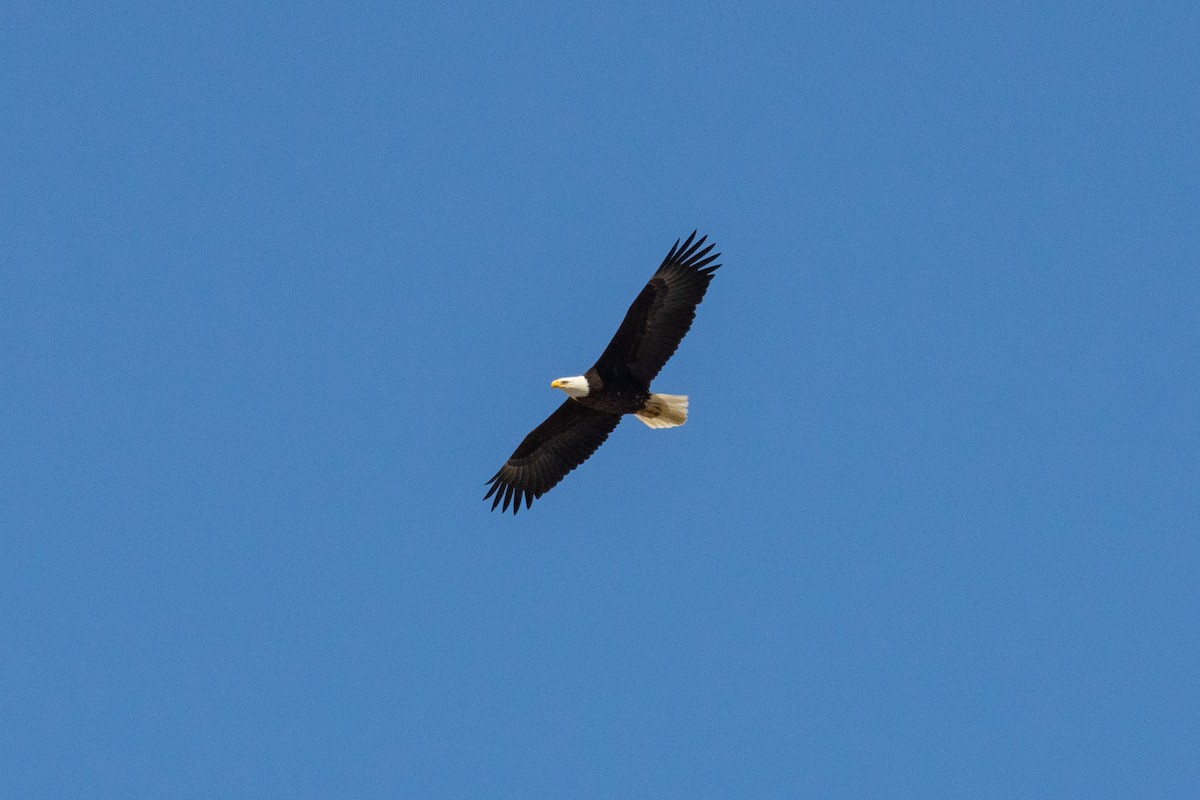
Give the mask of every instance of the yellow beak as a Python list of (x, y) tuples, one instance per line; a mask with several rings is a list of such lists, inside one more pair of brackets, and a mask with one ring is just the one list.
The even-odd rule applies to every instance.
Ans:
[(560, 388), (562, 382), (561, 381), (562, 380), (555, 380), (550, 383), (551, 388)]

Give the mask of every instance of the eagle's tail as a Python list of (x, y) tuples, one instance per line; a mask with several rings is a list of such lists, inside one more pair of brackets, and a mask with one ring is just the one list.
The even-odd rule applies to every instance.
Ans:
[(682, 425), (687, 420), (688, 404), (688, 397), (684, 395), (651, 394), (649, 398), (642, 409), (636, 413), (637, 418), (651, 428), (668, 428)]

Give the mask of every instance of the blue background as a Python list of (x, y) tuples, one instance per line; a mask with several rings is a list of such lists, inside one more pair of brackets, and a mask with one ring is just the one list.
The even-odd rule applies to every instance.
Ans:
[[(1195, 4), (427, 4), (51, 4), (20, 0), (3, 4), (0, 590), (0, 795), (16, 798), (1200, 797), (1200, 376), (1200, 12)], [(697, 227), (717, 241), (724, 262), (691, 333), (654, 388), (692, 396), (688, 426), (656, 432), (627, 419), (589, 463), (517, 518), (486, 512), (483, 482), (562, 397), (547, 382), (588, 368), (673, 240)]]

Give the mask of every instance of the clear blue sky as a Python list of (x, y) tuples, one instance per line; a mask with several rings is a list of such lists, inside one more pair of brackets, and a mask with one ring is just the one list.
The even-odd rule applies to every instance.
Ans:
[[(0, 224), (0, 796), (15, 798), (545, 798), (1200, 797), (1200, 13), (1194, 3), (616, 5), (310, 3), (63, 6), (20, 0), (3, 4)], [(691, 395), (690, 423), (661, 432), (627, 419), (591, 460), (520, 517), (488, 514), (483, 482), (562, 398), (547, 382), (588, 368), (671, 243), (696, 227), (717, 241), (725, 264), (657, 390)]]

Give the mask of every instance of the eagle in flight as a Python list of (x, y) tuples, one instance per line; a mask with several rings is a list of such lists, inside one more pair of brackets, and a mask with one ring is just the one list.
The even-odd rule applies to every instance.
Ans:
[(568, 394), (567, 401), (528, 434), (497, 473), (485, 483), (491, 485), (483, 500), (493, 497), (492, 510), (502, 503), (502, 512), (511, 504), (515, 515), (523, 502), (528, 507), (595, 452), (626, 414), (632, 414), (652, 429), (681, 426), (687, 419), (688, 396), (650, 393), (650, 384), (675, 351), (689, 329), (715, 272), (720, 253), (709, 254), (715, 245), (704, 246), (707, 236), (697, 240), (695, 231), (681, 244), (678, 240), (629, 309), (615, 335), (594, 365), (582, 375), (555, 379), (550, 385)]

